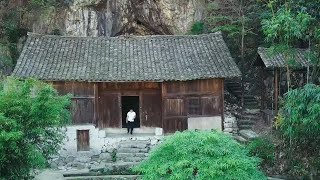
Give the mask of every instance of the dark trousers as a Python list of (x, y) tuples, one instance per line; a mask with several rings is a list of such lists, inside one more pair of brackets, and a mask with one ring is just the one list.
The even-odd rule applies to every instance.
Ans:
[(129, 131), (131, 135), (132, 134), (134, 125), (134, 122), (129, 122), (128, 120), (127, 127), (127, 131), (129, 134)]

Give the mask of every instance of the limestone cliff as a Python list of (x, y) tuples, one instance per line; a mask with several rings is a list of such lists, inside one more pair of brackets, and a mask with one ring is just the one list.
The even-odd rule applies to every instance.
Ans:
[(125, 34), (145, 35), (148, 34), (186, 34), (194, 22), (203, 20), (205, 13), (207, 0), (74, 0), (69, 6), (51, 9), (48, 9), (40, 15), (35, 16), (35, 12), (31, 12), (24, 15), (24, 21), (28, 29), (36, 33), (46, 34), (58, 29), (63, 35), (78, 36), (115, 36)]

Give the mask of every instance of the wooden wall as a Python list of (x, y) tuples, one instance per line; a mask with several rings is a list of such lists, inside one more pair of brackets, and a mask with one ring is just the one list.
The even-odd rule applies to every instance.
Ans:
[(134, 82), (116, 83), (107, 83), (98, 83), (98, 95), (99, 101), (98, 105), (99, 123), (99, 127), (103, 128), (107, 127), (122, 128), (121, 100), (121, 96), (139, 96), (140, 126), (151, 127), (161, 127), (162, 123), (161, 110), (161, 84), (153, 82)]
[(181, 131), (187, 129), (187, 121), (188, 117), (197, 117), (220, 116), (223, 118), (223, 79), (213, 79), (211, 80), (179, 81), (159, 83), (155, 82), (121, 82), (115, 83), (111, 82), (101, 83), (77, 82), (53, 82), (54, 87), (62, 94), (70, 93), (74, 95), (72, 99), (72, 124), (83, 124), (92, 123), (101, 128), (105, 128), (109, 127), (118, 128), (122, 127), (121, 96), (139, 96), (140, 126), (151, 127), (163, 127), (166, 133), (170, 133), (179, 130)]
[(72, 124), (89, 124), (94, 123), (96, 122), (96, 118), (95, 105), (96, 107), (95, 94), (96, 84), (94, 83), (82, 82), (53, 82), (53, 86), (57, 89), (59, 93), (63, 95), (67, 94), (71, 94), (73, 95), (72, 100), (71, 113), (72, 111)]
[(162, 84), (163, 121), (163, 128), (166, 133), (171, 133), (177, 130), (186, 130), (188, 126), (187, 121), (188, 117), (197, 117), (220, 116), (223, 118), (223, 79), (214, 79), (210, 80), (200, 80), (180, 82), (166, 82)]
[(140, 105), (139, 109), (140, 113), (140, 126), (153, 127), (162, 127), (162, 118), (161, 113), (162, 109), (161, 105), (161, 83), (142, 82), (106, 83), (73, 82), (52, 82), (53, 86), (57, 89), (60, 94), (64, 95), (69, 93), (73, 95), (72, 102), (72, 124), (96, 124), (97, 127), (102, 128), (110, 127), (117, 128), (122, 128), (121, 100), (121, 96), (139, 96)]

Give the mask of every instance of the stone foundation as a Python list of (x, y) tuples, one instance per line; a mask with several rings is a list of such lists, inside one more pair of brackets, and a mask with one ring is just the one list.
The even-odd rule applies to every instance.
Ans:
[[(70, 126), (66, 127), (66, 138), (63, 146), (59, 153), (59, 156), (53, 157), (51, 161), (49, 162), (52, 168), (66, 171), (86, 169), (94, 171), (101, 170), (105, 171), (105, 168), (117, 168), (114, 164), (119, 164), (126, 167), (136, 164), (146, 158), (149, 151), (156, 145), (161, 142), (162, 136), (158, 136), (147, 134), (130, 135), (126, 134), (124, 129), (122, 134), (107, 134), (105, 130), (100, 130), (91, 125), (82, 125), (80, 126)], [(77, 151), (77, 130), (89, 130), (89, 151)]]
[(226, 115), (225, 113), (224, 120), (224, 131), (225, 133), (236, 134), (238, 133), (237, 118), (230, 114)]

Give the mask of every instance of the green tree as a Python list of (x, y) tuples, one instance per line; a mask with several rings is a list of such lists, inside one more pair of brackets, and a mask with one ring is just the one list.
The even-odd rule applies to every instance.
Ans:
[(234, 140), (229, 136), (222, 133), (214, 132), (197, 132), (187, 131), (182, 133), (178, 132), (171, 136), (167, 137), (163, 143), (151, 153), (150, 157), (134, 170), (142, 173), (144, 179), (152, 180), (165, 179), (185, 180), (192, 179), (201, 179), (205, 180), (212, 179), (221, 180), (244, 179), (242, 180), (266, 179), (262, 172), (259, 171), (257, 167), (259, 163), (259, 159), (248, 156), (248, 151), (241, 145)]
[(295, 56), (296, 52), (295, 50), (295, 46), (299, 40), (305, 40), (307, 36), (309, 31), (312, 18), (308, 13), (302, 12), (295, 13), (290, 9), (288, 4), (286, 4), (278, 10), (275, 10), (273, 4), (274, 1), (270, 1), (269, 6), (271, 8), (272, 16), (268, 18), (262, 20), (262, 30), (266, 37), (266, 41), (273, 43), (271, 47), (273, 55), (279, 53), (283, 54), (286, 62), (287, 84), (289, 90), (290, 88), (290, 69), (289, 67), (295, 64)]
[(283, 138), (289, 147), (288, 158), (291, 162), (291, 171), (295, 171), (295, 167), (299, 167), (298, 163), (304, 163), (299, 171), (295, 172), (290, 172), (296, 175), (300, 179), (302, 175), (306, 174), (311, 176), (318, 177), (320, 176), (320, 156), (319, 158), (320, 150), (320, 106), (320, 87), (313, 84), (306, 84), (303, 88), (299, 88), (294, 90), (291, 90), (285, 95), (283, 107), (280, 109), (277, 121), (278, 127)]
[(255, 0), (215, 0), (208, 5), (208, 14), (205, 20), (205, 25), (208, 29), (209, 32), (213, 32), (222, 31), (226, 38), (226, 42), (231, 53), (238, 65), (241, 71), (246, 72), (242, 74), (242, 97), (241, 103), (243, 106), (244, 85), (246, 81), (257, 82), (250, 78), (255, 78), (255, 72), (251, 70), (255, 68), (247, 68), (252, 66), (253, 62), (256, 58), (257, 51), (256, 51), (261, 42), (260, 35), (260, 21), (259, 17), (261, 13), (261, 9)]
[(45, 166), (48, 158), (59, 150), (65, 133), (61, 130), (61, 126), (65, 124), (69, 118), (69, 114), (68, 107), (70, 103), (70, 99), (66, 96), (59, 96), (56, 90), (51, 86), (42, 82), (30, 79), (21, 81), (11, 78), (7, 78), (2, 82), (0, 90), (0, 175), (0, 179), (23, 179), (28, 177), (30, 170), (34, 168), (40, 168)]

